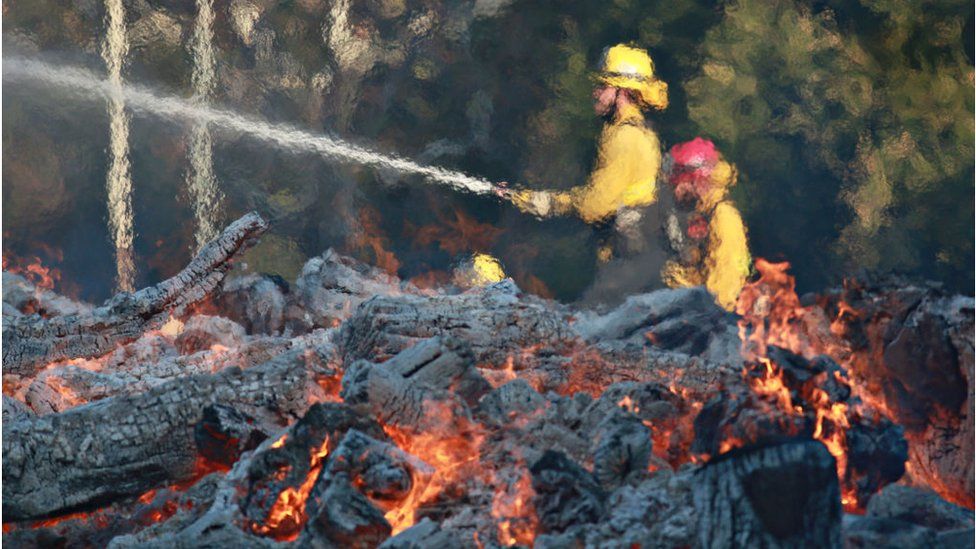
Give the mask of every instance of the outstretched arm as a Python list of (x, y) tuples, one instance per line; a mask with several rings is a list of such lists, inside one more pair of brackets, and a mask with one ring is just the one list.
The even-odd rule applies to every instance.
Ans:
[(655, 135), (649, 130), (632, 125), (622, 125), (609, 129), (601, 143), (596, 168), (586, 184), (566, 191), (515, 191), (511, 193), (511, 201), (522, 211), (542, 217), (575, 213), (588, 223), (593, 223), (615, 213), (622, 206), (646, 205), (654, 201), (656, 194), (656, 178), (661, 162), (660, 145)]

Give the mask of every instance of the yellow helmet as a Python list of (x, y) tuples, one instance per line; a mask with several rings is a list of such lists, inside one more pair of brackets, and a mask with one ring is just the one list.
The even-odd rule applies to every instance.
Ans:
[(662, 109), (668, 106), (667, 84), (657, 79), (654, 75), (654, 67), (653, 62), (645, 50), (621, 44), (609, 48), (604, 51), (598, 80), (610, 86), (632, 90), (638, 92), (639, 99), (646, 106)]

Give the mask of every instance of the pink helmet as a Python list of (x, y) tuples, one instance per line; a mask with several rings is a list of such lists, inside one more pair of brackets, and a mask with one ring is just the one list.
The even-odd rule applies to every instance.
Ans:
[(698, 137), (691, 141), (678, 144), (672, 147), (670, 152), (675, 166), (679, 166), (685, 169), (695, 169), (714, 166), (719, 160), (719, 155), (713, 142), (709, 140)]

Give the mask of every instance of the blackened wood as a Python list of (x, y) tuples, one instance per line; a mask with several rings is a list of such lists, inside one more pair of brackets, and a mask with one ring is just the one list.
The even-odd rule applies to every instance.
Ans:
[(508, 280), (494, 285), (477, 289), (461, 295), (424, 297), (415, 295), (379, 296), (364, 302), (342, 328), (342, 347), (347, 364), (357, 358), (378, 362), (385, 361), (420, 340), (439, 335), (452, 335), (470, 344), (473, 359), (479, 364), (503, 367), (511, 358), (520, 358), (521, 366), (528, 367), (541, 356), (565, 351), (579, 341), (569, 324), (570, 314), (552, 302), (521, 294), (517, 287)]
[(82, 313), (46, 318), (39, 315), (18, 316), (6, 319), (2, 329), (3, 351), (3, 373), (30, 376), (47, 363), (74, 358), (90, 358), (102, 355), (118, 345), (133, 341), (146, 331), (161, 326), (171, 314), (178, 316), (189, 306), (203, 299), (218, 286), (231, 266), (231, 259), (267, 228), (267, 223), (257, 214), (252, 212), (235, 221), (216, 239), (205, 245), (184, 269), (175, 276), (156, 285), (131, 293), (120, 293), (88, 314)]
[(602, 511), (605, 496), (593, 475), (584, 469), (563, 453), (551, 450), (546, 452), (531, 466), (532, 484), (535, 495), (533, 501), (539, 520), (539, 532), (544, 533), (560, 532), (575, 525), (590, 523), (598, 520)]
[(733, 451), (708, 464), (695, 474), (693, 492), (694, 506), (698, 516), (697, 545), (704, 548), (765, 547), (799, 547), (820, 548), (841, 546), (841, 507), (835, 460), (821, 443), (814, 441), (787, 441), (764, 446), (755, 446)]
[(306, 395), (309, 390), (309, 376), (302, 351), (294, 351), (247, 370), (231, 368), (217, 374), (192, 376), (172, 381), (140, 395), (115, 397), (60, 413), (3, 424), (3, 511), (5, 520), (24, 520), (60, 514), (71, 509), (94, 505), (127, 495), (136, 495), (162, 484), (190, 480), (197, 472), (198, 451), (194, 436), (195, 426), (203, 417), (204, 408), (214, 404), (231, 406), (256, 417), (278, 416), (282, 421), (300, 415), (307, 407)]
[(347, 370), (342, 380), (341, 397), (350, 405), (366, 407), (380, 423), (419, 432), (445, 428), (450, 419), (468, 418), (470, 413), (466, 403), (475, 401), (491, 388), (478, 373), (468, 347), (450, 338), (432, 338), (398, 354), (386, 363), (376, 364), (362, 360), (353, 363)]

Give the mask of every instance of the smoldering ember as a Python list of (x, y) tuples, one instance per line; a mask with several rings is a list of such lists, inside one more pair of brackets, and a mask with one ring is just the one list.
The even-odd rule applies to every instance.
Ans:
[(613, 311), (598, 313), (525, 294), (511, 280), (470, 288), (423, 289), (331, 251), (308, 261), (294, 285), (256, 273), (228, 276), (235, 258), (267, 229), (262, 217), (250, 213), (227, 227), (175, 277), (134, 293), (121, 293), (99, 307), (74, 301), (5, 271), (3, 278), (3, 542), (13, 547), (273, 547), (290, 542), (302, 547), (883, 547), (971, 547), (973, 538), (973, 299), (900, 280), (850, 280), (841, 288), (799, 298), (784, 264), (757, 263), (762, 276), (742, 291), (739, 316), (723, 311), (700, 287), (634, 295)]

